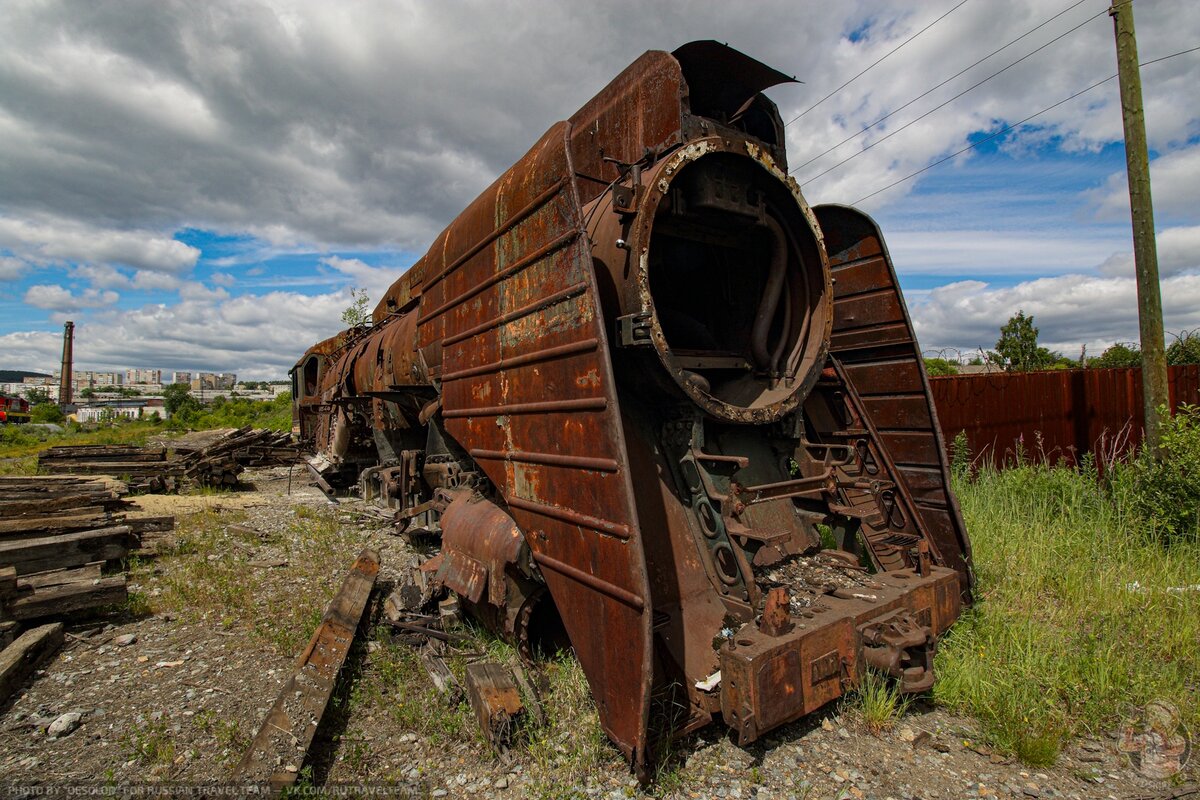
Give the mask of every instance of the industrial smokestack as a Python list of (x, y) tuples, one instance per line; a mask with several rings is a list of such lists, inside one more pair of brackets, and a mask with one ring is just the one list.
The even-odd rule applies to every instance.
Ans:
[(73, 339), (74, 325), (73, 321), (65, 321), (60, 380), (59, 405), (64, 406), (70, 405), (72, 401)]

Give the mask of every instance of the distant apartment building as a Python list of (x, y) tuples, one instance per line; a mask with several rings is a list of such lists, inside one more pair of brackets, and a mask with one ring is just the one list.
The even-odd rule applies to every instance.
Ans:
[(22, 384), (26, 386), (56, 386), (59, 382), (57, 372), (50, 376), (27, 376), (22, 379)]
[(127, 384), (157, 385), (162, 383), (162, 371), (157, 369), (127, 369), (125, 373), (125, 380)]
[(190, 385), (193, 379), (193, 373), (189, 371), (176, 371), (172, 373), (172, 377), (171, 384), (188, 384)]
[(193, 373), (190, 384), (192, 391), (233, 389), (236, 383), (236, 375), (232, 373), (202, 373)]
[[(113, 388), (122, 386), (124, 382), (124, 374), (116, 372), (77, 371), (72, 371), (72, 378), (75, 391), (87, 388)], [(54, 373), (52, 384), (57, 385), (60, 379), (60, 371)]]

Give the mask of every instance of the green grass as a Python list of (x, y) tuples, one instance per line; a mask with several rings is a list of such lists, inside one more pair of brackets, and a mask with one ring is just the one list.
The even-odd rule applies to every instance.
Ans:
[[(282, 656), (292, 657), (301, 652), (319, 624), (327, 604), (340, 585), (341, 579), (361, 549), (361, 536), (354, 527), (342, 525), (334, 511), (308, 509), (300, 505), (296, 511), (289, 536), (265, 540), (251, 533), (230, 530), (230, 526), (247, 520), (244, 511), (212, 509), (177, 517), (174, 547), (161, 558), (163, 593), (154, 610), (167, 609), (198, 618), (216, 618), (224, 628), (247, 627)], [(250, 566), (251, 554), (266, 546), (289, 561), (283, 569)]]
[(136, 725), (121, 738), (126, 750), (131, 759), (144, 766), (169, 767), (175, 759), (176, 747), (165, 722), (161, 721), (148, 721)]
[(572, 654), (565, 654), (543, 666), (548, 687), (542, 698), (546, 719), (545, 727), (530, 730), (526, 748), (531, 759), (529, 796), (543, 800), (584, 797), (589, 782), (618, 770), (623, 774), (627, 767), (601, 727), (597, 711), (583, 670)]
[(205, 708), (194, 715), (193, 724), (202, 732), (213, 739), (216, 746), (220, 748), (216, 757), (223, 766), (230, 767), (237, 763), (251, 742), (251, 736), (242, 730), (237, 720), (230, 718), (222, 718), (214, 710)]
[(103, 444), (123, 444), (142, 445), (150, 435), (162, 430), (162, 424), (144, 420), (116, 422), (99, 428), (76, 430), (68, 423), (63, 433), (55, 434), (40, 430), (31, 430), (22, 426), (14, 425), (0, 427), (0, 458), (14, 458), (23, 459), (35, 455), (42, 450), (52, 446)]
[(390, 642), (386, 636), (377, 637), (381, 647), (372, 654), (370, 672), (365, 683), (362, 701), (385, 710), (401, 728), (426, 737), (435, 744), (446, 745), (467, 739), (482, 745), (482, 737), (473, 713), (466, 701), (452, 705), (439, 695), (424, 670), (417, 650), (404, 644)]
[(990, 744), (1033, 765), (1052, 764), (1070, 736), (1110, 731), (1136, 707), (1159, 698), (1175, 705), (1192, 731), (1200, 724), (1200, 647), (1200, 544), (1195, 537), (1177, 537), (1168, 548), (1125, 498), (1107, 491), (1092, 471), (1027, 465), (1001, 472), (986, 469), (970, 480), (960, 474), (955, 487), (970, 531), (978, 580), (977, 600), (939, 645), (934, 696), (940, 703), (979, 718)]
[[(529, 667), (530, 681), (541, 686), (539, 696), (546, 723), (539, 726), (530, 713), (525, 714), (510, 742), (511, 750), (523, 764), (530, 782), (522, 796), (547, 800), (588, 797), (587, 791), (613, 774), (628, 775), (628, 768), (603, 731), (585, 675), (574, 656), (568, 653)], [(484, 738), (472, 709), (465, 699), (453, 704), (437, 693), (420, 660), (419, 651), (405, 644), (391, 641), (385, 625), (375, 632), (376, 649), (372, 651), (357, 694), (349, 697), (355, 713), (385, 713), (404, 731), (414, 733), (438, 746), (467, 743), (476, 758), (487, 761), (495, 757)], [(512, 666), (519, 662), (515, 648), (481, 628), (469, 624), (460, 629), (469, 639), (444, 659), (461, 686), (465, 686), (465, 671), (469, 661), (494, 661)], [(348, 764), (361, 756), (356, 746), (351, 742), (342, 753)]]
[(166, 422), (156, 419), (120, 420), (95, 426), (83, 427), (73, 423), (62, 423), (63, 433), (54, 433), (21, 425), (0, 425), (0, 459), (19, 459), (19, 462), (0, 462), (0, 474), (34, 474), (36, 470), (36, 453), (52, 446), (103, 444), (120, 444), (143, 445), (149, 436), (168, 430), (206, 430), (218, 428), (239, 428), (247, 425), (281, 431), (290, 430), (292, 425), (290, 393), (282, 392), (270, 401), (261, 401), (239, 398), (222, 399), (208, 406), (185, 412)]
[(907, 711), (913, 699), (901, 693), (895, 681), (881, 674), (869, 669), (861, 683), (846, 699), (846, 706), (857, 711), (868, 731), (875, 734), (891, 729)]

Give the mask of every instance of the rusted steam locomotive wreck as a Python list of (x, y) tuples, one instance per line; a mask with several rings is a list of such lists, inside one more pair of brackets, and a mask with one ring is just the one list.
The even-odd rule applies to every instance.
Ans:
[(442, 552), (429, 568), (475, 617), (532, 653), (540, 642), (569, 642), (586, 673), (606, 732), (638, 769), (656, 739), (723, 720), (744, 744), (843, 695), (872, 667), (893, 676), (906, 692), (930, 687), (935, 639), (953, 623), (971, 592), (970, 552), (915, 338), (882, 237), (871, 219), (847, 206), (808, 206), (788, 173), (782, 120), (762, 91), (791, 78), (716, 42), (691, 42), (673, 53), (648, 51), (566, 122), (560, 122), (445, 229), (423, 258), (394, 283), (365, 325), (313, 346), (294, 367), (297, 423), (313, 450), (312, 468), (332, 490), (357, 489), (394, 511), (397, 522), (439, 534)]

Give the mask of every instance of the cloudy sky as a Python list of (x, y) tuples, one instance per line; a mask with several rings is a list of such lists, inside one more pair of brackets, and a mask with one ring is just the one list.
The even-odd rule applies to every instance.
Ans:
[[(1044, 343), (1074, 355), (1138, 336), (1117, 82), (1109, 81), (997, 137), (990, 136), (1116, 73), (1107, 0), (967, 0), (739, 3), (637, 2), (247, 2), (70, 2), (7, 0), (0, 7), (0, 367), (51, 369), (57, 361), (63, 319), (77, 321), (77, 363), (81, 368), (148, 367), (234, 371), (248, 378), (280, 377), (307, 345), (336, 331), (352, 287), (364, 287), (375, 300), (458, 212), (556, 121), (566, 118), (643, 51), (717, 38), (805, 81), (769, 90), (787, 121), (790, 161), (810, 203), (856, 203), (877, 217), (887, 237), (925, 350), (953, 352), (993, 345), (1000, 325), (1020, 308), (1034, 315)], [(1142, 68), (1167, 329), (1200, 327), (1200, 51)], [(1200, 12), (1190, 0), (1135, 0), (1142, 63), (1200, 46)], [(916, 37), (824, 102), (815, 103), (916, 33)], [(875, 192), (976, 142), (974, 148), (883, 192)]]

